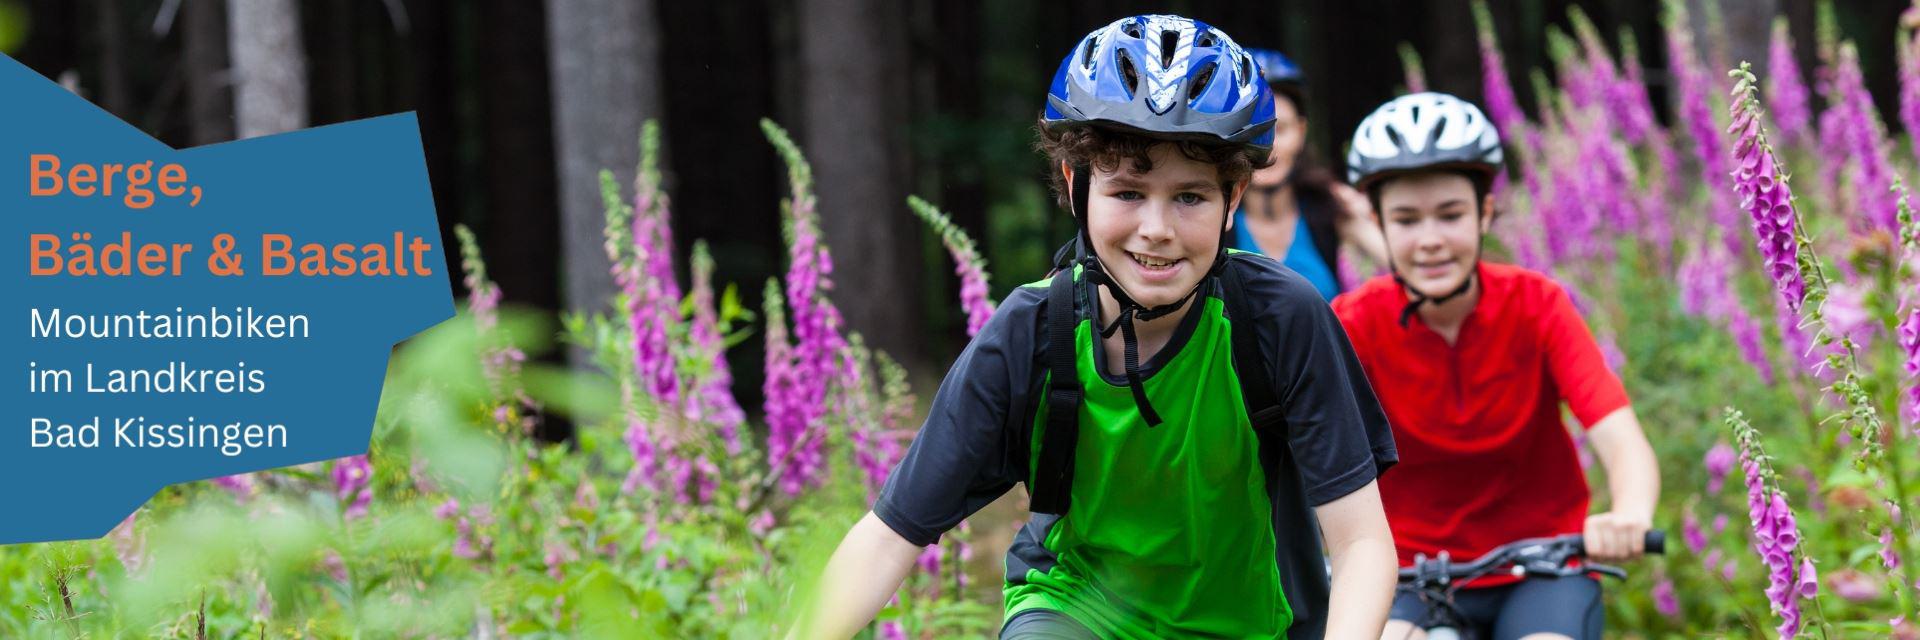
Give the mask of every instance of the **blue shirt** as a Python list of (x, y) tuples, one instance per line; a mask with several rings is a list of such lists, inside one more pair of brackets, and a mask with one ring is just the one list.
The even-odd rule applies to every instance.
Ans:
[[(1303, 209), (1297, 217), (1292, 242), (1285, 255), (1280, 257), (1282, 264), (1305, 278), (1320, 294), (1325, 300), (1330, 301), (1341, 292), (1338, 280), (1328, 261), (1323, 257), (1315, 245), (1313, 236), (1306, 219), (1306, 213)], [(1248, 231), (1245, 211), (1243, 207), (1234, 213), (1235, 248), (1246, 251), (1265, 253)]]

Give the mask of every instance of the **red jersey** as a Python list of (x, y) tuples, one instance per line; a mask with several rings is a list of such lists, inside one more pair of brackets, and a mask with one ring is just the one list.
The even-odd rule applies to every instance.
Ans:
[[(1509, 265), (1483, 263), (1479, 266), (1480, 298), (1451, 345), (1413, 314), (1404, 328), (1397, 322), (1408, 298), (1390, 276), (1376, 277), (1331, 302), (1387, 415), (1401, 459), (1394, 471), (1379, 478), (1379, 488), (1403, 567), (1411, 565), (1416, 552), (1432, 557), (1446, 549), (1457, 560), (1469, 560), (1517, 539), (1581, 532), (1589, 506), (1589, 491), (1571, 435), (1561, 420), (1561, 402), (1587, 427), (1630, 403), (1620, 380), (1606, 365), (1593, 337), (1563, 289), (1546, 275)], [(1516, 580), (1504, 574), (1475, 582), (1473, 586), (1492, 586)]]

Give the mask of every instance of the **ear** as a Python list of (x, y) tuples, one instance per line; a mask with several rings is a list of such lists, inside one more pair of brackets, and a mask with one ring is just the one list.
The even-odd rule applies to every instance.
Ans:
[(1250, 177), (1235, 183), (1232, 187), (1225, 212), (1226, 218), (1225, 230), (1232, 230), (1235, 216), (1233, 212), (1238, 211), (1245, 192), (1250, 184)]
[(1073, 191), (1074, 177), (1072, 169), (1067, 162), (1063, 161), (1060, 164), (1060, 170), (1063, 177), (1066, 188), (1066, 196), (1069, 203), (1067, 214), (1071, 217), (1074, 215), (1075, 205), (1073, 201), (1074, 197)]
[(1483, 197), (1480, 210), (1485, 213), (1479, 217), (1480, 233), (1483, 235), (1489, 232), (1492, 223), (1498, 212), (1494, 208), (1494, 200), (1493, 196), (1490, 192)]

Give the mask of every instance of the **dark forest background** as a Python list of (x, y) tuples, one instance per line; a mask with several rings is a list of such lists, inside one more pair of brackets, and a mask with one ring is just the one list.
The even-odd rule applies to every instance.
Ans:
[[(1052, 205), (1030, 134), (1046, 85), (1061, 57), (1088, 31), (1119, 17), (1144, 12), (1175, 12), (1219, 25), (1245, 46), (1281, 48), (1308, 73), (1312, 153), (1332, 159), (1358, 119), (1404, 83), (1397, 48), (1407, 42), (1422, 55), (1430, 88), (1478, 100), (1481, 72), (1469, 0), (1248, 0), (1221, 2), (1090, 0), (768, 0), (761, 2), (585, 0), (455, 2), (447, 0), (0, 0), (0, 50), (177, 148), (404, 111), (417, 111), (443, 232), (460, 222), (473, 227), (508, 302), (541, 309), (604, 309), (612, 288), (600, 242), (599, 168), (631, 180), (641, 121), (659, 118), (666, 136), (665, 170), (680, 266), (695, 238), (711, 243), (720, 282), (737, 283), (748, 308), (757, 308), (762, 282), (784, 270), (778, 202), (786, 193), (784, 168), (756, 124), (769, 116), (793, 131), (815, 165), (823, 224), (838, 263), (835, 298), (852, 327), (924, 375), (937, 375), (965, 341), (950, 259), (903, 204), (909, 192), (938, 203), (983, 244), (998, 294), (1041, 275), (1052, 247), (1071, 235), (1070, 220)], [(1568, 28), (1567, 9), (1577, 4), (1609, 35), (1632, 29), (1657, 102), (1666, 101), (1665, 48), (1656, 1), (1488, 0), (1513, 78), (1547, 65), (1547, 31)], [(1788, 16), (1802, 69), (1814, 69), (1816, 0), (1689, 0), (1698, 42), (1763, 67), (1771, 17)], [(1894, 28), (1907, 0), (1837, 1), (1839, 31), (1858, 42), (1868, 83), (1883, 113), (1895, 113)], [(760, 342), (748, 339), (731, 353), (743, 405), (759, 406)]]

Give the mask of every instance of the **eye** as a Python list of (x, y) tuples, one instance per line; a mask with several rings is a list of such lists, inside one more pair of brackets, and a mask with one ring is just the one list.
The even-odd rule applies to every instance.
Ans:
[(1190, 192), (1183, 192), (1178, 194), (1174, 197), (1175, 201), (1184, 205), (1194, 205), (1206, 202), (1206, 198), (1198, 193)]
[(1141, 199), (1145, 196), (1137, 191), (1128, 190), (1115, 193), (1110, 197), (1125, 201), (1136, 201)]
[(1451, 211), (1443, 213), (1440, 217), (1443, 221), (1451, 223), (1459, 220), (1463, 218), (1465, 214), (1457, 211)]

